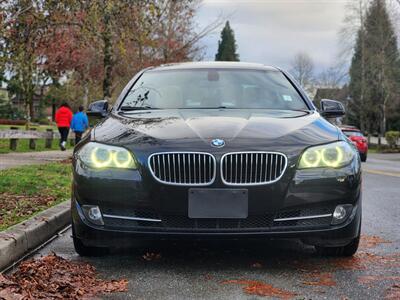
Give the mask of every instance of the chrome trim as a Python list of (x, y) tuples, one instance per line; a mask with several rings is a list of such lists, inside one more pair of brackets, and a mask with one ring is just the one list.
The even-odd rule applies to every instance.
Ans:
[(331, 214), (322, 214), (322, 215), (304, 216), (300, 217), (282, 218), (274, 219), (274, 222), (290, 221), (295, 220), (303, 220), (308, 219), (321, 218), (330, 217), (333, 215)]
[(160, 222), (163, 220), (159, 219), (155, 219), (145, 218), (135, 217), (123, 216), (115, 215), (103, 214), (103, 217), (108, 218), (121, 219), (128, 220), (141, 221), (156, 222)]
[[(222, 182), (226, 185), (231, 186), (244, 186), (244, 185), (248, 186), (265, 185), (274, 183), (281, 179), (284, 174), (286, 170), (288, 161), (287, 156), (283, 153), (279, 152), (261, 151), (242, 151), (238, 152), (230, 152), (226, 153), (221, 157), (220, 164), (220, 173)], [(224, 178), (223, 167), (223, 162), (226, 156), (230, 155), (235, 155), (241, 154), (241, 158), (243, 154), (269, 154), (281, 155), (284, 159), (284, 166), (281, 175), (274, 180), (270, 180), (272, 175), (272, 171), (268, 177), (268, 182), (267, 179), (267, 171), (265, 174), (265, 178), (263, 182), (243, 183), (231, 183), (227, 182)], [(273, 161), (272, 156), (268, 155), (268, 160), (265, 167), (272, 165)], [(245, 174), (245, 181), (247, 181), (247, 177), (248, 159), (247, 155), (246, 155)], [(251, 155), (250, 170), (250, 176), (249, 180), (251, 181), (252, 177), (252, 167), (253, 155)], [(233, 157), (231, 156), (231, 161)], [(231, 170), (232, 173), (232, 167)], [(232, 174), (231, 177), (232, 179)]]
[[(180, 151), (179, 151), (173, 151), (169, 152), (161, 152), (153, 153), (149, 156), (147, 161), (149, 170), (154, 179), (159, 182), (163, 184), (177, 186), (208, 186), (214, 183), (216, 176), (217, 163), (215, 158), (212, 154), (205, 152)], [(212, 177), (210, 181), (205, 183), (184, 183), (164, 181), (160, 179), (155, 175), (154, 171), (151, 166), (151, 159), (153, 156), (160, 155), (164, 156), (165, 154), (169, 155), (169, 154), (195, 154), (204, 155), (204, 157), (208, 156), (209, 165), (209, 169), (210, 175), (212, 171)], [(183, 178), (186, 179), (186, 163), (185, 156), (183, 156)], [(189, 177), (189, 181), (191, 181), (191, 171), (188, 175)], [(178, 165), (180, 162), (180, 156), (178, 155)], [(190, 164), (190, 156), (187, 163)], [(211, 162), (213, 162), (213, 167), (211, 167)], [(206, 177), (206, 172), (204, 169), (204, 174)], [(179, 174), (181, 177), (180, 171), (179, 167)], [(193, 161), (196, 159), (193, 157)], [(157, 156), (158, 161), (159, 156)], [(199, 174), (194, 174), (195, 176)], [(178, 179), (181, 181), (181, 178)], [(204, 164), (205, 166), (205, 159)], [(165, 166), (164, 169), (165, 172)], [(200, 169), (199, 172), (200, 175)]]

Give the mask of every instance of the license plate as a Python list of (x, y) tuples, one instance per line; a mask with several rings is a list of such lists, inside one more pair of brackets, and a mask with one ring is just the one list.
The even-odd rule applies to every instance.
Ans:
[(248, 189), (200, 189), (195, 188), (189, 189), (188, 202), (188, 214), (189, 218), (227, 218), (234, 219), (247, 218), (248, 214)]

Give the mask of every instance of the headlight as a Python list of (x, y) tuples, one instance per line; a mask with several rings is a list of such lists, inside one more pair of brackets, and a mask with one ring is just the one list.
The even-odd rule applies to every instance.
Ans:
[(299, 169), (311, 168), (328, 167), (335, 168), (344, 166), (351, 162), (355, 155), (355, 150), (347, 143), (342, 141), (333, 143), (309, 148), (302, 154), (299, 165)]
[(80, 160), (85, 164), (91, 167), (100, 169), (101, 168), (114, 168), (133, 169), (137, 169), (137, 165), (136, 161), (131, 153), (127, 150), (125, 148), (107, 145), (102, 144), (93, 142), (90, 142), (84, 146), (78, 151), (77, 155)]

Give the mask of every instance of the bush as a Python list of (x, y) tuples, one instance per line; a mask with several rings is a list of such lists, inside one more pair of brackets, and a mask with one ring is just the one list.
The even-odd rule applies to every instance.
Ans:
[(398, 131), (388, 131), (385, 133), (385, 137), (388, 144), (390, 148), (395, 148), (400, 137), (400, 132)]
[(24, 113), (13, 107), (12, 106), (10, 102), (0, 98), (0, 119), (10, 119), (15, 120), (24, 119)]
[(50, 125), (51, 123), (49, 119), (47, 118), (42, 118), (38, 120), (38, 123), (41, 125)]

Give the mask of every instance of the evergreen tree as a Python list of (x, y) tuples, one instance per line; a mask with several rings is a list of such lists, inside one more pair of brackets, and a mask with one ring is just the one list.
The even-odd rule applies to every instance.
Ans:
[(216, 62), (217, 61), (239, 61), (239, 55), (235, 52), (237, 51), (237, 47), (234, 35), (234, 33), (230, 26), (229, 21), (227, 21), (221, 33), (221, 38), (218, 42), (218, 51), (215, 57)]
[(351, 66), (350, 71), (350, 92), (352, 99), (350, 106), (351, 116), (356, 123), (364, 130), (375, 132), (376, 131), (383, 135), (386, 130), (388, 117), (396, 111), (400, 105), (399, 101), (400, 85), (400, 58), (396, 36), (387, 11), (384, 0), (374, 0), (369, 7), (365, 22), (359, 31)]
[(350, 123), (356, 125), (361, 128), (362, 131), (371, 131), (372, 121), (374, 113), (372, 111), (373, 105), (367, 103), (369, 99), (365, 97), (366, 92), (365, 59), (366, 61), (365, 48), (365, 34), (364, 23), (359, 30), (357, 36), (356, 43), (349, 73), (350, 77), (349, 91), (352, 100), (349, 103), (349, 108), (347, 117)]

